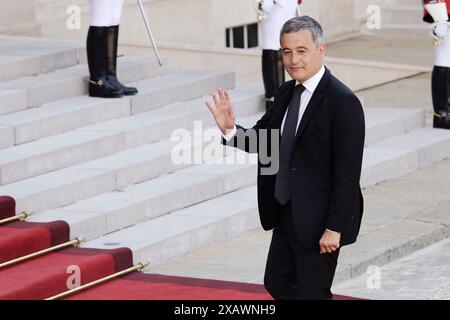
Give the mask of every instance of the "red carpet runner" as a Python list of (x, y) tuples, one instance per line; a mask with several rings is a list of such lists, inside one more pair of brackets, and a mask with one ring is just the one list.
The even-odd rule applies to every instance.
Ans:
[(0, 196), (0, 219), (4, 219), (15, 215), (15, 201), (13, 198), (6, 196)]
[[(80, 273), (80, 285), (88, 283), (131, 267), (133, 263), (131, 249), (123, 248), (108, 250), (70, 247), (11, 266), (0, 269), (0, 299), (29, 300), (45, 299), (68, 290), (74, 270)], [(72, 300), (270, 300), (271, 298), (262, 285), (238, 283), (234, 282), (187, 278), (170, 276), (145, 274), (140, 272), (135, 272), (92, 288), (80, 292), (66, 298)], [(69, 241), (69, 226), (64, 221), (58, 221), (47, 223), (33, 223), (21, 221), (0, 225), (0, 264), (7, 261)], [(0, 197), (0, 220), (15, 215), (15, 200), (8, 197)], [(351, 299), (346, 297), (335, 296), (335, 299)]]

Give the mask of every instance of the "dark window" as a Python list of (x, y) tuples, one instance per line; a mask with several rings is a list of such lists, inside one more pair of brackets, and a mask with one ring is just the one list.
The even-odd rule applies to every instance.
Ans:
[(226, 38), (226, 47), (239, 48), (244, 48), (242, 49), (258, 47), (258, 23), (253, 24), (233, 27), (231, 28), (227, 28), (225, 36)]
[(233, 47), (236, 48), (245, 48), (244, 43), (244, 26), (240, 26), (242, 27), (237, 27), (233, 28)]
[(253, 24), (247, 25), (247, 48), (253, 48), (258, 46), (258, 24), (254, 23), (256, 24)]

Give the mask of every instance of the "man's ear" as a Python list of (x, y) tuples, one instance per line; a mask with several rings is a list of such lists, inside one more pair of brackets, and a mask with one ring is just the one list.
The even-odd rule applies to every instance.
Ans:
[(319, 48), (320, 53), (323, 57), (325, 55), (326, 49), (326, 44), (321, 44)]

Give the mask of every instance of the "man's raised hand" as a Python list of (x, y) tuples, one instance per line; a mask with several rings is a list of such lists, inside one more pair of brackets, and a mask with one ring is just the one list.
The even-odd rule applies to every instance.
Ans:
[(219, 89), (218, 92), (218, 98), (214, 92), (211, 95), (215, 105), (214, 108), (208, 101), (204, 102), (212, 114), (219, 129), (221, 130), (222, 134), (226, 134), (234, 128), (235, 124), (235, 117), (229, 93), (228, 91)]

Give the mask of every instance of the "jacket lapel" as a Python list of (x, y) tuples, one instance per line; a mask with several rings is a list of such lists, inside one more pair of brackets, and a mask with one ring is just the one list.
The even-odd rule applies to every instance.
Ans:
[(322, 99), (325, 95), (325, 91), (326, 85), (330, 76), (330, 71), (326, 68), (325, 72), (322, 78), (313, 94), (310, 101), (307, 106), (300, 123), (297, 131), (296, 138), (296, 142), (297, 142), (310, 120), (315, 110), (320, 103)]

